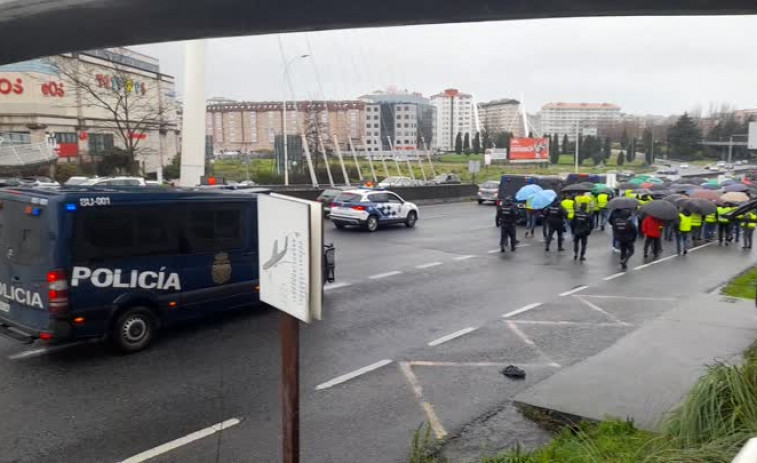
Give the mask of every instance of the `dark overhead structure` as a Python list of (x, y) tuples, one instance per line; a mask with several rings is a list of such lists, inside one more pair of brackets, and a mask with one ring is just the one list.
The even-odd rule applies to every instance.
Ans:
[(309, 1), (295, 0), (0, 0), (0, 64), (63, 52), (135, 44), (199, 38), (362, 27), (558, 17), (669, 15), (757, 14), (757, 3), (753, 0), (497, 0), (313, 0)]

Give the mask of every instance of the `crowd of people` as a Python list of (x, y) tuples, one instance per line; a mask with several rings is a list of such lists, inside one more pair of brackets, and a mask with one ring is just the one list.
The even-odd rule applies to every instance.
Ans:
[[(620, 253), (620, 265), (623, 270), (627, 269), (628, 261), (634, 255), (636, 241), (644, 238), (643, 251), (644, 259), (657, 259), (662, 252), (662, 241), (676, 242), (677, 255), (685, 255), (696, 243), (717, 241), (721, 246), (741, 245), (745, 249), (752, 249), (754, 231), (757, 226), (757, 213), (750, 211), (734, 217), (732, 213), (738, 208), (738, 204), (725, 202), (713, 203), (704, 215), (701, 209), (691, 207), (687, 201), (669, 202), (675, 209), (664, 218), (645, 212), (645, 205), (656, 200), (649, 195), (637, 195), (631, 190), (616, 192), (603, 191), (597, 194), (589, 192), (581, 194), (566, 192), (543, 209), (533, 209), (527, 201), (525, 207), (526, 238), (533, 237), (540, 218), (546, 253), (549, 251), (556, 237), (558, 252), (566, 251), (564, 244), (566, 234), (571, 233), (575, 260), (585, 261), (590, 234), (595, 230), (604, 231), (609, 224), (611, 229), (613, 252)], [(501, 228), (500, 247), (501, 252), (517, 250), (517, 224), (522, 217), (518, 205), (511, 196), (501, 202), (497, 212)], [(632, 200), (619, 204), (612, 200), (620, 197)]]

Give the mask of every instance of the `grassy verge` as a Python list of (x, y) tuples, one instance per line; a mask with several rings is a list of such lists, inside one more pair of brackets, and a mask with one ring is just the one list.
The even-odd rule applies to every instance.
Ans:
[(723, 288), (722, 293), (729, 296), (754, 300), (756, 298), (757, 288), (757, 268), (752, 268), (733, 279)]
[[(681, 405), (669, 414), (657, 434), (637, 429), (630, 421), (610, 420), (599, 423), (584, 422), (576, 426), (563, 428), (548, 445), (530, 452), (517, 449), (495, 456), (480, 458), (482, 463), (675, 463), (730, 463), (748, 439), (757, 436), (757, 342), (743, 353), (744, 361), (739, 365), (720, 363), (711, 366), (687, 395)], [(452, 463), (422, 448), (434, 448), (428, 434), (417, 433), (413, 442), (412, 463)], [(753, 284), (756, 271), (752, 270), (734, 279), (732, 283), (750, 276)]]

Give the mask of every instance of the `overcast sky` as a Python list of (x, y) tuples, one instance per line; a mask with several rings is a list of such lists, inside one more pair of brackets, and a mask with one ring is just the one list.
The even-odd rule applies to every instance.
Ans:
[[(207, 62), (207, 95), (253, 101), (293, 98), (284, 80), (284, 66), (278, 40), (282, 42), (285, 60), (294, 60), (289, 68), (294, 96), (298, 99), (349, 99), (390, 85), (429, 95), (450, 87), (474, 94), (478, 102), (507, 97), (524, 98), (528, 112), (536, 112), (541, 105), (552, 101), (617, 103), (627, 113), (666, 115), (686, 111), (700, 104), (706, 110), (712, 102), (732, 104), (739, 108), (757, 108), (757, 16), (735, 17), (669, 17), (556, 19), (362, 29), (244, 37), (208, 40)], [(162, 71), (177, 77), (177, 92), (183, 94), (184, 45), (180, 42), (133, 47), (160, 59)], [(308, 59), (296, 58), (309, 53)]]

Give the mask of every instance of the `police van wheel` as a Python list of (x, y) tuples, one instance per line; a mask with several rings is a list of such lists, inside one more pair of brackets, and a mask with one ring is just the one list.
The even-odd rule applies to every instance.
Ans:
[(410, 211), (412, 212), (409, 212), (405, 223), (406, 227), (410, 228), (414, 227), (417, 221), (417, 215), (414, 211)]
[(346, 224), (339, 222), (334, 222), (335, 227), (340, 230), (345, 228)]
[(480, 205), (482, 205), (484, 201), (480, 199), (478, 201), (479, 206)]
[(375, 216), (369, 216), (365, 224), (365, 229), (370, 232), (375, 232), (378, 228), (378, 218)]
[(137, 352), (146, 348), (152, 341), (155, 335), (156, 326), (154, 314), (148, 309), (144, 307), (136, 307), (126, 311), (119, 316), (112, 329), (111, 336), (111, 342), (116, 349), (123, 353), (128, 353)]

